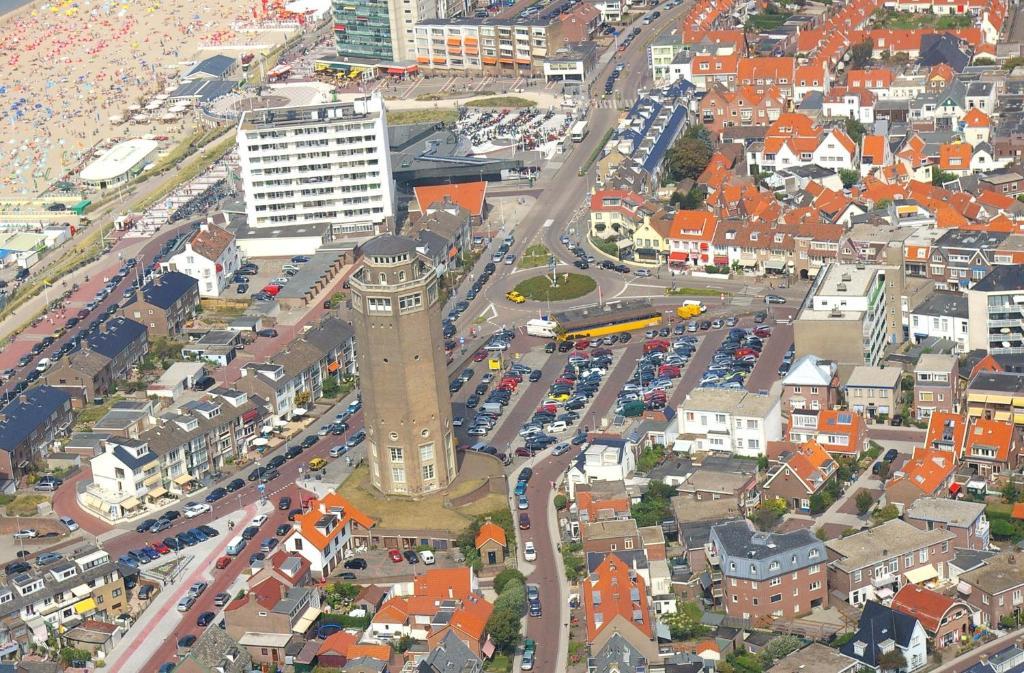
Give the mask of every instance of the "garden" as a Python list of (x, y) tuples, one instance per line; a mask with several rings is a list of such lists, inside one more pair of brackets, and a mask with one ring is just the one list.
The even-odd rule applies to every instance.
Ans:
[(529, 300), (540, 301), (560, 301), (576, 299), (591, 293), (597, 288), (596, 280), (588, 276), (572, 273), (560, 273), (555, 276), (554, 285), (550, 276), (535, 276), (517, 284), (514, 289)]

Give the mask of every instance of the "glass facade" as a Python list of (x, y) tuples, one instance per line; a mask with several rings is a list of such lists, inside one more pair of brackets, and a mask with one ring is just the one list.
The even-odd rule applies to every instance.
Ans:
[(339, 58), (356, 57), (391, 60), (393, 56), (388, 4), (387, 0), (332, 0), (332, 10), (334, 25), (335, 45)]

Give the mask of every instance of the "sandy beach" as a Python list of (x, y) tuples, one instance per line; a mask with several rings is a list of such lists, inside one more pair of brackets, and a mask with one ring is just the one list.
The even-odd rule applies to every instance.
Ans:
[(232, 0), (209, 0), (193, 4), (173, 0), (78, 1), (36, 2), (0, 16), (0, 197), (35, 195), (76, 166), (79, 158), (99, 143), (151, 134), (180, 135), (193, 130), (195, 118), (188, 115), (173, 121), (114, 125), (111, 117), (130, 117), (129, 106), (138, 105), (144, 107), (192, 62), (220, 52), (235, 56), (285, 40), (284, 31), (263, 31), (247, 28), (262, 7), (258, 1), (242, 4)]

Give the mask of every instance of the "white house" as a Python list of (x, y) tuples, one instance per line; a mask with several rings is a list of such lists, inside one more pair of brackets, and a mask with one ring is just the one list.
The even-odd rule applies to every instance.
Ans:
[(636, 471), (636, 458), (632, 442), (626, 439), (612, 438), (600, 438), (590, 443), (568, 470), (569, 500), (575, 500), (575, 486), (598, 480), (605, 481), (614, 481), (625, 480)]
[(863, 89), (857, 90), (844, 87), (836, 87), (830, 91), (823, 101), (822, 108), (823, 115), (828, 118), (854, 119), (866, 125), (874, 124), (874, 96), (870, 91)]
[(919, 669), (927, 663), (927, 633), (919, 620), (912, 616), (901, 613), (874, 601), (869, 601), (865, 606), (858, 625), (858, 629), (853, 639), (840, 648), (840, 652), (857, 660), (863, 667), (880, 673), (885, 669), (879, 663), (883, 654), (896, 650), (900, 652), (906, 662), (906, 667), (899, 670), (903, 673), (910, 673)]
[(689, 393), (679, 408), (680, 433), (673, 450), (687, 453), (712, 451), (733, 453), (744, 457), (758, 457), (765, 454), (768, 441), (779, 441), (782, 437), (782, 420), (780, 386), (776, 385), (768, 394), (755, 394), (741, 389), (697, 388)]
[(155, 500), (168, 492), (163, 488), (159, 457), (149, 447), (148, 443), (134, 439), (121, 437), (103, 443), (103, 452), (91, 459), (90, 464), (94, 482), (79, 497), (85, 499), (84, 505), (90, 510), (102, 513), (112, 519), (119, 519), (128, 512), (138, 509), (146, 499)]
[(208, 222), (200, 225), (200, 228), (186, 244), (183, 251), (172, 257), (163, 265), (165, 270), (176, 271), (197, 279), (200, 297), (219, 297), (225, 290), (230, 280), (241, 265), (241, 255), (234, 235), (217, 225)]
[(353, 545), (353, 533), (358, 529), (367, 530), (373, 526), (373, 520), (355, 508), (340, 495), (330, 492), (324, 498), (308, 500), (306, 511), (295, 518), (294, 531), (284, 540), (284, 547), (287, 551), (299, 554), (310, 562), (313, 575), (318, 578), (325, 578), (344, 561), (345, 554)]
[(956, 343), (955, 352), (966, 353), (968, 349), (968, 331), (969, 321), (967, 297), (961, 292), (934, 291), (920, 304), (910, 311), (908, 332), (910, 340), (915, 344), (930, 337), (942, 338)]
[(812, 163), (835, 170), (856, 168), (858, 164), (858, 146), (845, 132), (838, 128), (832, 128), (823, 137), (812, 155)]

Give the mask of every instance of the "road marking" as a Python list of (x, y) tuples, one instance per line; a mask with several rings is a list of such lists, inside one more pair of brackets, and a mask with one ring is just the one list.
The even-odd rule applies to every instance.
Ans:
[(542, 224), (543, 228), (549, 228), (554, 224), (554, 220), (552, 219), (548, 219)]

